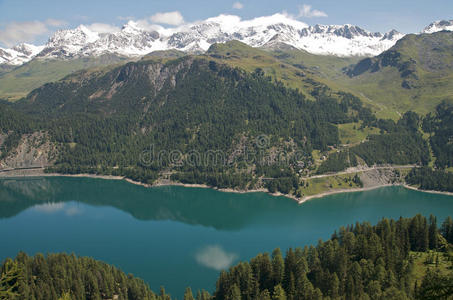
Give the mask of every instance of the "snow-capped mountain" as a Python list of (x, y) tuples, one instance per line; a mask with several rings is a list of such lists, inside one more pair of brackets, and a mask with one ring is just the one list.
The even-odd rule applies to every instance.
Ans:
[(0, 48), (0, 64), (20, 65), (30, 60), (43, 50), (45, 46), (36, 46), (24, 43), (22, 43), (10, 49), (6, 49)]
[(344, 56), (372, 56), (377, 55), (394, 45), (404, 35), (393, 30), (387, 33), (373, 33), (354, 25), (321, 25), (309, 26), (284, 14), (275, 15), (247, 20), (241, 20), (239, 16), (224, 15), (172, 28), (165, 28), (161, 26), (145, 24), (141, 22), (129, 21), (122, 29), (115, 32), (101, 33), (93, 31), (87, 26), (82, 25), (74, 29), (57, 31), (48, 41), (46, 45), (41, 47), (36, 47), (32, 55), (22, 55), (18, 60), (19, 54), (10, 55), (16, 59), (5, 59), (3, 52), (12, 54), (11, 49), (0, 51), (0, 59), (4, 59), (3, 63), (20, 64), (30, 59), (36, 55), (43, 58), (69, 58), (89, 56), (98, 56), (104, 54), (113, 54), (130, 57), (138, 57), (157, 50), (175, 49), (191, 53), (201, 53), (207, 50), (212, 44), (238, 40), (254, 47), (267, 47), (271, 48), (284, 45), (307, 51), (314, 54)]
[(453, 20), (445, 21), (447, 20), (443, 20), (441, 21), (437, 21), (432, 23), (426, 27), (425, 28), (422, 32), (423, 33), (432, 33), (442, 31), (444, 30), (453, 31)]

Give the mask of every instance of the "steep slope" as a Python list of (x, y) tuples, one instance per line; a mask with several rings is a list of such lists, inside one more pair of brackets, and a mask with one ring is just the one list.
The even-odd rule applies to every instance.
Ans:
[(344, 70), (357, 63), (364, 58), (356, 56), (352, 57), (348, 57), (328, 56), (312, 54), (305, 51), (292, 48), (285, 48), (281, 47), (277, 49), (264, 49), (277, 60), (299, 70), (301, 72), (311, 75), (318, 82), (322, 82), (334, 90), (344, 91), (353, 94), (359, 98), (371, 108), (378, 118), (390, 118), (396, 120), (402, 116), (395, 107), (391, 106), (383, 105), (380, 99), (372, 99), (362, 92), (364, 90), (358, 89), (356, 85), (350, 83), (351, 78), (345, 74)]
[[(327, 85), (337, 91), (341, 89), (332, 81), (328, 81), (311, 70), (303, 70), (285, 63), (273, 57), (269, 52), (262, 49), (254, 48), (238, 41), (233, 41), (220, 44), (213, 44), (203, 57), (208, 57), (220, 63), (226, 63), (234, 67), (239, 67), (251, 72), (258, 68), (263, 69), (267, 75), (283, 82), (288, 86), (300, 89), (307, 97), (312, 98), (311, 93), (316, 88)], [(111, 55), (105, 55), (98, 57), (75, 58), (66, 60), (54, 59), (35, 59), (0, 76), (0, 99), (15, 100), (23, 97), (34, 89), (46, 83), (54, 81), (81, 69), (118, 63), (125, 62), (127, 58)], [(164, 62), (173, 59), (186, 56), (185, 52), (174, 50), (153, 51), (142, 57), (141, 61), (149, 61)], [(347, 58), (341, 58), (326, 56), (326, 59), (333, 60), (337, 59), (351, 61)]]
[(413, 110), (423, 113), (433, 111), (435, 106), (443, 100), (453, 100), (453, 32), (447, 31), (441, 31), (430, 34), (408, 35), (401, 39), (393, 47), (376, 57), (364, 59), (347, 70), (350, 79), (342, 81), (345, 85), (388, 107), (392, 107), (400, 111)]
[[(321, 85), (309, 93), (313, 100), (309, 100), (299, 91), (286, 88), (282, 82), (275, 82), (260, 69), (249, 72), (222, 64), (213, 59), (190, 56), (164, 62), (145, 60), (111, 68), (79, 71), (57, 82), (47, 84), (35, 90), (24, 99), (13, 104), (0, 104), (0, 113), (9, 118), (0, 118), (1, 131), (7, 135), (4, 157), (8, 158), (23, 136), (38, 131), (47, 132), (59, 150), (58, 158), (55, 162), (55, 171), (66, 173), (94, 172), (122, 175), (144, 182), (152, 182), (164, 172), (177, 176), (175, 180), (199, 182), (221, 187), (253, 187), (252, 178), (266, 175), (289, 178), (298, 170), (306, 169), (311, 163), (311, 153), (314, 148), (324, 152), (339, 143), (337, 124), (360, 121), (373, 122), (372, 113), (361, 105), (358, 99), (349, 94), (333, 93), (328, 87)], [(202, 156), (201, 161), (209, 160), (207, 164), (189, 163), (193, 152)], [(272, 165), (283, 165), (279, 167), (263, 165), (257, 160), (269, 154)], [(281, 162), (274, 157), (276, 151), (284, 151), (287, 160)], [(149, 160), (149, 152), (163, 154)], [(221, 157), (215, 156), (216, 161), (210, 162), (212, 151)], [(16, 116), (11, 113), (11, 109), (23, 113)], [(175, 160), (174, 153), (181, 153), (180, 157)], [(252, 161), (243, 162), (246, 157)]]
[(452, 100), (453, 90), (453, 50), (453, 33), (449, 31), (440, 31), (432, 34), (408, 35), (397, 42), (393, 47), (379, 55), (371, 58), (322, 56), (295, 49), (279, 49), (271, 51), (272, 55), (277, 59), (305, 71), (334, 84), (341, 89), (352, 93), (358, 96), (364, 101), (371, 104), (376, 110), (377, 117), (397, 119), (406, 111), (412, 110), (423, 114), (434, 111), (435, 107), (443, 100)]
[[(267, 52), (252, 48), (239, 42), (212, 46), (207, 56), (187, 56), (172, 60), (153, 57), (113, 67), (78, 71), (57, 82), (46, 84), (30, 93), (27, 97), (15, 103), (0, 103), (0, 161), (5, 169), (24, 165), (19, 161), (26, 146), (22, 141), (41, 132), (42, 142), (49, 142), (38, 157), (47, 158), (28, 165), (50, 166), (49, 171), (64, 173), (91, 173), (124, 176), (145, 183), (173, 180), (188, 183), (200, 183), (222, 188), (253, 189), (266, 187), (272, 192), (278, 191), (301, 198), (304, 194), (300, 176), (320, 172), (340, 171), (360, 164), (366, 168), (379, 164), (407, 165), (427, 165), (430, 160), (429, 149), (419, 130), (420, 117), (413, 113), (407, 113), (396, 123), (391, 120), (377, 120), (371, 111), (354, 95), (334, 90), (314, 80), (316, 76), (300, 73), (301, 80), (312, 88), (289, 89), (272, 71), (287, 72), (301, 70), (279, 62)], [(342, 123), (351, 130), (362, 130), (361, 138), (355, 143), (341, 145), (339, 130)], [(256, 59), (264, 61), (270, 69), (255, 68), (248, 72), (236, 65), (241, 62), (247, 68), (252, 68)], [(369, 135), (362, 131), (366, 126), (369, 133), (381, 131), (378, 135)], [(353, 184), (361, 184), (358, 178)]]
[[(362, 96), (347, 89), (337, 83), (334, 76), (325, 76), (324, 71), (333, 72), (333, 70), (338, 69), (338, 73), (343, 76), (342, 68), (361, 59), (358, 57), (347, 57), (327, 56), (311, 54), (305, 51), (292, 48), (279, 47), (283, 50), (278, 50), (266, 48), (255, 48), (238, 41), (232, 41), (224, 43), (212, 45), (202, 57), (208, 57), (220, 63), (243, 69), (253, 73), (257, 69), (262, 70), (266, 76), (271, 76), (273, 80), (280, 81), (289, 87), (297, 89), (309, 99), (313, 100), (319, 91), (329, 92), (332, 98), (341, 99), (343, 92), (351, 92), (357, 97), (369, 105), (374, 111), (378, 111), (379, 107)], [(332, 65), (336, 65), (335, 69)], [(323, 66), (321, 69), (319, 65)]]
[[(252, 47), (238, 41), (233, 41), (224, 43), (212, 45), (204, 55), (220, 63), (224, 63), (234, 67), (238, 67), (248, 71), (252, 72), (258, 69), (262, 70), (267, 76), (271, 76), (274, 80), (277, 80), (292, 88), (298, 88), (306, 96), (310, 99), (314, 99), (311, 94), (315, 89), (325, 87), (325, 82), (315, 76), (308, 70), (302, 70), (274, 58), (269, 52), (262, 49)], [(336, 85), (332, 84), (333, 88)]]

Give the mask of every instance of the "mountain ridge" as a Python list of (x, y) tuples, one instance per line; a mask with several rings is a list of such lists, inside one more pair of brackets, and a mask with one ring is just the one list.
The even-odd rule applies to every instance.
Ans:
[(233, 15), (223, 15), (197, 22), (185, 24), (178, 27), (166, 28), (156, 25), (145, 25), (135, 21), (129, 21), (119, 31), (102, 33), (91, 30), (86, 25), (81, 25), (74, 29), (59, 30), (53, 34), (45, 45), (41, 46), (28, 45), (29, 48), (33, 46), (35, 51), (22, 52), (11, 49), (0, 49), (0, 63), (6, 64), (19, 65), (35, 57), (68, 59), (76, 57), (95, 56), (106, 54), (112, 54), (130, 57), (142, 56), (154, 51), (174, 49), (190, 53), (198, 54), (207, 51), (212, 44), (238, 40), (253, 47), (266, 47), (267, 42), (276, 41), (314, 54), (344, 56), (374, 56), (389, 48), (404, 35), (394, 30), (385, 33), (371, 32), (351, 24), (339, 25), (319, 25), (310, 26), (285, 14), (278, 13), (274, 15), (245, 20)]
[[(261, 47), (274, 49), (280, 47), (293, 47), (299, 50), (304, 50), (312, 54), (344, 57), (359, 56), (376, 56), (393, 46), (405, 34), (392, 30), (386, 33), (372, 32), (351, 24), (337, 25), (309, 25), (299, 21), (284, 13), (278, 13), (273, 15), (244, 20), (234, 15), (221, 15), (201, 21), (181, 25), (177, 27), (167, 28), (157, 25), (151, 25), (138, 21), (128, 21), (119, 31), (111, 32), (99, 32), (92, 30), (86, 25), (81, 25), (73, 29), (58, 30), (50, 37), (45, 45), (36, 46), (31, 44), (23, 43), (9, 49), (0, 48), (0, 65), (20, 66), (36, 57), (46, 58), (69, 59), (110, 54), (128, 57), (140, 57), (154, 51), (177, 50), (192, 54), (198, 54), (206, 52), (212, 44), (236, 40), (240, 41), (252, 47)], [(448, 21), (444, 20), (434, 22), (423, 29), (420, 33), (432, 33), (445, 30), (453, 31), (453, 20)]]

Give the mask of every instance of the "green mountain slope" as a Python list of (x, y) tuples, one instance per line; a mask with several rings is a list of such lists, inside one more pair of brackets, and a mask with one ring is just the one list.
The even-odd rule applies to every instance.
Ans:
[[(251, 72), (218, 62), (220, 58), (189, 56), (173, 60), (147, 59), (118, 66), (78, 71), (57, 82), (46, 84), (30, 93), (27, 97), (13, 104), (0, 104), (1, 163), (7, 166), (23, 165), (20, 156), (33, 158), (49, 151), (49, 158), (29, 165), (40, 165), (48, 161), (52, 171), (63, 173), (92, 173), (120, 175), (145, 183), (154, 183), (155, 179), (180, 181), (186, 183), (200, 183), (222, 188), (252, 189), (266, 187), (272, 192), (278, 191), (303, 197), (301, 176), (314, 172), (323, 173), (342, 170), (349, 167), (389, 163), (398, 165), (409, 164), (425, 164), (429, 162), (429, 150), (419, 131), (419, 116), (406, 113), (399, 122), (380, 120), (354, 95), (342, 92), (334, 92), (327, 86), (310, 79), (306, 83), (312, 82), (311, 91), (287, 88), (285, 83), (269, 76), (260, 67)], [(358, 142), (341, 145), (339, 126), (344, 132), (347, 127), (351, 139), (357, 131)], [(36, 145), (34, 152), (30, 152), (27, 145)], [(329, 157), (322, 165), (319, 159), (323, 157)], [(234, 64), (244, 60), (232, 58)], [(367, 136), (379, 132), (380, 128), (381, 135)], [(270, 57), (269, 61), (274, 63), (275, 59)], [(310, 98), (300, 92), (309, 93)], [(361, 185), (358, 179), (354, 185)]]
[[(373, 58), (351, 57), (346, 58), (316, 55), (292, 48), (256, 49), (235, 40), (224, 44), (214, 44), (205, 55), (199, 56), (251, 72), (258, 68), (262, 69), (265, 75), (282, 82), (288, 87), (297, 88), (309, 99), (315, 99), (312, 95), (321, 89), (329, 88), (334, 98), (339, 91), (350, 92), (371, 107), (378, 117), (397, 119), (406, 111), (412, 110), (422, 114), (433, 111), (436, 105), (445, 100), (453, 100), (453, 49), (453, 33), (444, 31), (432, 34), (407, 35), (392, 48), (378, 56)], [(0, 71), (0, 98), (15, 100), (43, 84), (57, 80), (75, 71), (93, 66), (108, 65), (122, 61), (116, 57), (100, 57), (61, 61), (43, 61), (35, 60), (13, 70), (7, 69)], [(143, 61), (166, 61), (185, 56), (181, 51), (156, 51), (142, 58)]]
[(92, 58), (80, 58), (68, 60), (45, 60), (35, 59), (23, 65), (13, 69), (9, 68), (2, 72), (0, 68), (0, 99), (10, 100), (14, 101), (25, 96), (34, 89), (46, 83), (58, 80), (76, 71), (97, 66), (103, 66), (126, 61), (125, 58), (116, 57), (116, 56), (105, 55), (100, 57)]
[(422, 113), (431, 112), (443, 100), (453, 101), (453, 32), (444, 31), (432, 34), (408, 35), (397, 42), (395, 46), (376, 57), (364, 59), (349, 69), (347, 74), (352, 78), (341, 80), (342, 84), (361, 93), (380, 104), (393, 108), (401, 112), (412, 110)]
[[(56, 82), (46, 84), (34, 90), (23, 99), (13, 104), (0, 103), (0, 164), (7, 166), (50, 166), (52, 171), (63, 173), (94, 173), (120, 175), (146, 183), (153, 183), (156, 179), (205, 184), (225, 188), (250, 189), (267, 187), (272, 192), (279, 191), (301, 197), (306, 194), (300, 187), (303, 175), (337, 172), (353, 167), (386, 164), (411, 166), (428, 164), (438, 157), (440, 163), (450, 150), (434, 146), (433, 139), (439, 136), (448, 140), (448, 134), (436, 134), (431, 140), (431, 150), (421, 129), (422, 118), (414, 113), (408, 112), (392, 118), (399, 120), (378, 119), (373, 112), (387, 116), (392, 110), (378, 102), (369, 107), (353, 94), (343, 92), (331, 86), (327, 74), (294, 63), (308, 53), (295, 53), (289, 56), (273, 53), (250, 47), (238, 42), (213, 45), (206, 55), (171, 58), (182, 54), (178, 52), (154, 53), (136, 62), (77, 71)], [(340, 67), (350, 61), (348, 59), (330, 58), (320, 69)], [(399, 71), (412, 79), (415, 75), (410, 66), (402, 62)], [(307, 64), (315, 63), (317, 58), (312, 55)], [(35, 160), (48, 152), (48, 159)], [(438, 132), (449, 131), (442, 125)], [(358, 178), (352, 186), (361, 186)]]
[(405, 112), (411, 110), (423, 114), (434, 111), (436, 106), (443, 100), (453, 101), (453, 33), (444, 31), (432, 34), (408, 35), (398, 41), (394, 47), (373, 58), (354, 57), (346, 58), (316, 55), (295, 49), (283, 50), (275, 50), (271, 52), (275, 58), (306, 71), (310, 70), (315, 75), (325, 80), (329, 86), (336, 86), (343, 90), (354, 94), (373, 107), (378, 117), (397, 119)]
[[(48, 132), (61, 151), (59, 157), (55, 162), (55, 170), (66, 173), (95, 172), (117, 174), (134, 178), (141, 181), (152, 182), (163, 172), (177, 173), (173, 179), (178, 180), (203, 182), (216, 186), (246, 186), (252, 183), (252, 177), (292, 177), (298, 169), (306, 169), (311, 162), (312, 150), (326, 151), (340, 142), (337, 124), (361, 121), (368, 124), (376, 120), (360, 100), (349, 94), (339, 93), (333, 98), (330, 88), (320, 89), (311, 94), (311, 101), (297, 90), (286, 88), (283, 83), (274, 81), (260, 69), (251, 73), (203, 58), (195, 57), (185, 57), (163, 63), (150, 60), (146, 60), (108, 68), (79, 71), (57, 82), (47, 84), (33, 91), (24, 99), (15, 103), (2, 106), (0, 123), (3, 134), (7, 136), (3, 142), (4, 158), (21, 142), (22, 135), (42, 130)], [(195, 151), (204, 158), (209, 157), (211, 151), (220, 151), (221, 161), (191, 165), (179, 163), (189, 160), (191, 151)], [(142, 155), (151, 145), (157, 154), (161, 151), (167, 153), (149, 165), (143, 166)], [(264, 157), (269, 157), (272, 167), (257, 162)], [(176, 161), (168, 154), (174, 150), (182, 156)], [(281, 161), (274, 156), (279, 150), (287, 156)], [(245, 161), (249, 154), (253, 154), (253, 160)], [(249, 149), (250, 153), (244, 153), (243, 149)]]
[[(288, 87), (298, 89), (309, 99), (314, 99), (313, 94), (315, 94), (320, 90), (328, 90), (332, 97), (337, 97), (338, 93), (345, 90), (333, 80), (316, 71), (316, 68), (305, 68), (295, 62), (304, 53), (303, 60), (311, 54), (289, 48), (278, 55), (265, 49), (254, 48), (238, 41), (232, 41), (225, 43), (212, 45), (206, 54), (209, 58), (221, 63), (227, 64), (233, 67), (238, 67), (247, 71), (252, 72), (259, 68), (264, 72), (266, 76), (270, 76), (275, 80), (281, 81)], [(322, 62), (327, 66), (330, 62), (339, 62), (337, 57), (324, 56)], [(289, 54), (297, 56), (295, 60), (287, 59)], [(349, 63), (343, 66), (349, 65), (353, 60), (346, 59)], [(355, 96), (360, 98), (360, 94)], [(312, 61), (316, 60), (317, 56), (313, 56), (316, 57)]]

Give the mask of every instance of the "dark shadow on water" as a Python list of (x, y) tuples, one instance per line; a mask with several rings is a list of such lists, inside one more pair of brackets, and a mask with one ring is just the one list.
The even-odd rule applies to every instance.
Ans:
[[(122, 181), (80, 178), (53, 177), (47, 178), (10, 179), (0, 180), (0, 218), (10, 218), (33, 206), (48, 203), (56, 203), (74, 201), (96, 206), (111, 206), (128, 213), (138, 220), (170, 220), (182, 222), (187, 224), (209, 226), (218, 229), (235, 229), (243, 227), (255, 215), (270, 211), (284, 211), (297, 209), (297, 203), (284, 197), (273, 197), (263, 193), (253, 193), (245, 194), (225, 193), (209, 189), (195, 188), (187, 188), (175, 186), (148, 188), (138, 186)], [(268, 201), (259, 201), (264, 199)]]

